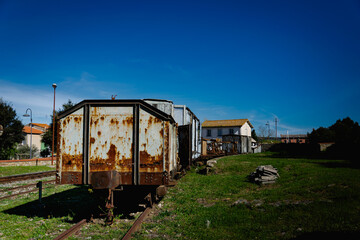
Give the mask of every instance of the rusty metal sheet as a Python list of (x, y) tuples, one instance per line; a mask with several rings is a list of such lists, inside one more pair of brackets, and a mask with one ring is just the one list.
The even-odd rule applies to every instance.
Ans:
[(115, 170), (120, 173), (132, 173), (133, 144), (133, 107), (123, 106), (104, 106), (94, 107), (96, 106), (90, 108), (89, 146), (89, 150), (90, 172), (110, 171)]
[(141, 172), (140, 175), (140, 185), (160, 185), (167, 184), (168, 182), (167, 177), (161, 172)]
[[(81, 182), (82, 169), (83, 165), (83, 108), (82, 108), (64, 118), (59, 120), (58, 127), (59, 127), (58, 144), (58, 170), (58, 176), (61, 176), (61, 183), (77, 183)], [(80, 176), (80, 180), (75, 180), (77, 179), (70, 177), (66, 177), (69, 175), (65, 172), (73, 172), (73, 175)]]
[(178, 150), (178, 135), (177, 128), (175, 124), (172, 124), (168, 123), (169, 125), (169, 137), (168, 135), (169, 141), (168, 147), (169, 149), (169, 169), (167, 170), (171, 175), (173, 178), (176, 173), (178, 169), (178, 165), (179, 165), (177, 154)]
[(108, 171), (92, 172), (90, 175), (91, 182), (94, 189), (106, 189), (104, 188), (110, 189), (114, 189), (118, 186), (120, 185), (120, 174), (114, 170), (112, 171)]
[(191, 134), (191, 125), (182, 125), (184, 126), (179, 126), (178, 131), (179, 129), (179, 136), (178, 134), (179, 140), (179, 154), (181, 167), (185, 169), (190, 166), (191, 162), (191, 139), (192, 141)]
[(62, 172), (61, 174), (61, 178), (60, 183), (63, 184), (82, 184), (82, 172)]
[[(139, 147), (140, 169), (140, 173), (146, 172), (151, 173), (158, 172), (162, 173), (164, 171), (164, 167), (163, 163), (165, 159), (164, 158), (164, 133), (165, 135), (164, 123), (162, 120), (152, 115), (146, 111), (140, 108), (139, 131)], [(143, 182), (140, 174), (140, 183)]]

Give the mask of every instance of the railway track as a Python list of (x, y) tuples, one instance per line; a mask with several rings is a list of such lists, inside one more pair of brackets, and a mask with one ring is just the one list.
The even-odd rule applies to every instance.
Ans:
[(122, 240), (126, 240), (131, 239), (131, 235), (136, 232), (145, 218), (150, 212), (152, 208), (153, 207), (147, 207), (144, 211), (136, 220), (133, 224), (131, 228), (128, 231), (123, 237)]
[(56, 172), (55, 170), (53, 171), (49, 171), (32, 173), (16, 175), (7, 176), (3, 177), (0, 177), (0, 184), (9, 183), (17, 181), (21, 181), (26, 180), (40, 178), (52, 176), (55, 176)]
[[(150, 212), (152, 208), (151, 207), (147, 207), (144, 211), (135, 221), (131, 227), (127, 232), (127, 233), (120, 239), (125, 240), (131, 239), (132, 236), (131, 235), (136, 232), (139, 228), (141, 224), (145, 218)], [(84, 219), (82, 220), (55, 238), (53, 239), (56, 240), (63, 240), (68, 238), (74, 234), (81, 230), (82, 227), (86, 224), (87, 224), (87, 221), (88, 220)]]
[[(1, 189), (0, 192), (1, 193), (12, 191), (16, 190), (29, 188), (33, 187), (37, 187), (35, 189), (27, 190), (29, 191), (24, 191), (17, 193), (6, 196), (4, 196), (0, 197), (0, 201), (1, 200), (17, 196), (29, 193), (38, 191), (37, 186), (38, 188), (38, 183), (33, 183), (35, 184), (30, 184), (21, 186), (13, 187), (14, 188)], [(51, 184), (55, 183), (55, 180), (49, 180), (51, 181), (46, 181), (42, 182), (43, 185), (47, 184)]]
[(82, 220), (76, 224), (71, 227), (71, 228), (64, 232), (54, 239), (55, 240), (61, 240), (69, 238), (71, 236), (80, 230), (87, 222), (87, 221), (88, 220), (84, 219)]

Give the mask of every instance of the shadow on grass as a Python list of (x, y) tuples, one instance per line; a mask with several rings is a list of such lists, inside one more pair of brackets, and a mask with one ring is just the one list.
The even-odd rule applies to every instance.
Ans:
[(310, 233), (305, 233), (302, 235), (295, 238), (293, 239), (296, 240), (307, 240), (318, 239), (316, 240), (323, 239), (333, 239), (352, 240), (356, 240), (360, 239), (360, 232), (312, 232)]
[(315, 160), (312, 162), (329, 168), (353, 168), (360, 169), (360, 160), (358, 160), (358, 154), (352, 154), (352, 152), (339, 150), (335, 151), (320, 151), (318, 145), (310, 144), (274, 144), (268, 149), (271, 154), (267, 154), (263, 157), (274, 158), (297, 158)]
[[(29, 218), (36, 217), (48, 218), (53, 217), (58, 218), (70, 216), (69, 220), (65, 220), (71, 223), (75, 223), (83, 219), (90, 219), (91, 217), (98, 218), (104, 218), (106, 198), (108, 197), (108, 190), (97, 190), (92, 193), (88, 191), (89, 187), (87, 186), (80, 186), (77, 188), (71, 189), (42, 198), (42, 204), (37, 200), (3, 211), (4, 213), (25, 216)], [(144, 207), (138, 205), (146, 202), (143, 200), (147, 193), (142, 188), (140, 192), (137, 188), (126, 188), (124, 191), (114, 192), (114, 203), (115, 207), (114, 212), (115, 216), (119, 215), (123, 218), (134, 218), (129, 214), (136, 212), (143, 211)]]

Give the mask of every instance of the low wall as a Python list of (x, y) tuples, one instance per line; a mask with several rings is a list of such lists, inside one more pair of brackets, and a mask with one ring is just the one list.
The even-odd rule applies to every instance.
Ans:
[(29, 159), (11, 160), (0, 160), (0, 166), (51, 166), (55, 167), (56, 165), (56, 157), (53, 158), (53, 162), (50, 156), (49, 158), (37, 158)]

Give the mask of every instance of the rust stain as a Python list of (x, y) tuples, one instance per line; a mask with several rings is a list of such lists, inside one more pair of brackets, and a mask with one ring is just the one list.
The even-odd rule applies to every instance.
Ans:
[(101, 131), (98, 131), (97, 133), (100, 138), (101, 135)]
[(155, 168), (160, 168), (162, 165), (163, 154), (158, 154), (154, 156), (151, 155), (145, 150), (141, 151), (140, 152), (140, 168), (149, 168), (154, 169), (149, 171), (154, 171)]
[(118, 165), (120, 168), (121, 169), (124, 171), (124, 170), (131, 171), (132, 169), (132, 158), (124, 158), (126, 157), (122, 158), (119, 162)]
[(128, 125), (132, 125), (133, 123), (133, 117), (132, 116), (130, 117), (126, 117), (125, 121), (127, 124)]
[(111, 144), (110, 148), (107, 154), (108, 156), (108, 160), (111, 162), (115, 162), (116, 156), (116, 150), (117, 150), (115, 145), (113, 144)]
[(169, 122), (166, 122), (165, 127), (165, 142), (165, 169), (168, 170), (170, 169), (170, 156), (169, 151), (170, 153), (170, 147), (171, 147), (169, 143), (170, 135), (170, 126)]
[(162, 120), (158, 118), (155, 118), (154, 122), (157, 123), (162, 123)]
[(81, 154), (70, 155), (70, 154), (63, 153), (61, 156), (62, 158), (62, 170), (65, 171), (69, 171), (76, 170), (80, 171), (82, 169), (83, 155)]
[(100, 120), (101, 119), (103, 121), (105, 119), (104, 116), (101, 116)]
[(80, 118), (82, 117), (74, 117), (74, 122), (76, 123), (80, 123), (82, 119)]
[(91, 171), (107, 171), (115, 169), (117, 150), (117, 149), (115, 145), (111, 144), (110, 148), (107, 153), (108, 158), (107, 159), (103, 159), (98, 157), (91, 157), (90, 160), (90, 167)]
[(113, 119), (113, 117), (110, 122), (112, 124), (119, 125), (119, 121), (117, 119)]
[(90, 139), (90, 143), (93, 144), (95, 143), (95, 138), (91, 137)]
[(154, 117), (152, 116), (150, 116), (148, 120), (148, 126), (152, 125), (154, 120)]

